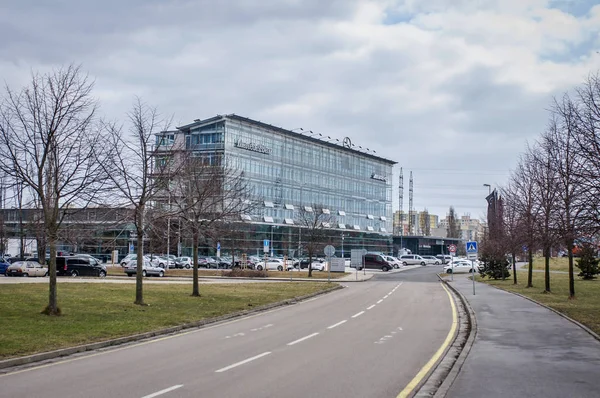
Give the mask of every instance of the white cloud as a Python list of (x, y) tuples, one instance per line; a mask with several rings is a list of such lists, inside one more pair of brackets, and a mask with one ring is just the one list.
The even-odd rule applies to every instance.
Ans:
[[(443, 0), (419, 1), (365, 0), (313, 1), (243, 0), (223, 2), (203, 1), (106, 1), (99, 5), (64, 0), (58, 8), (14, 0), (0, 17), (1, 51), (6, 55), (0, 63), (1, 76), (11, 85), (24, 85), (29, 69), (43, 69), (70, 62), (82, 62), (94, 77), (103, 112), (122, 120), (135, 94), (158, 106), (163, 114), (174, 114), (177, 125), (217, 114), (233, 112), (287, 128), (301, 127), (340, 139), (348, 135), (356, 145), (368, 146), (383, 156), (399, 161), (408, 182), (408, 170), (415, 170), (415, 207), (443, 215), (450, 204), (477, 217), (485, 207), (483, 183), (501, 184), (527, 141), (534, 139), (547, 123), (545, 110), (553, 96), (579, 83), (589, 72), (600, 68), (599, 42), (600, 6), (592, 7), (576, 17), (566, 12), (570, 4), (543, 0)], [(454, 183), (461, 189), (434, 189)]]

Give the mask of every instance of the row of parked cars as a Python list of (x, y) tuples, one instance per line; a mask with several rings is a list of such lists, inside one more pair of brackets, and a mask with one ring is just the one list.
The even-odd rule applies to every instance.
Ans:
[[(77, 255), (61, 256), (56, 256), (56, 272), (58, 276), (85, 276), (106, 277), (107, 273), (106, 266), (90, 255), (82, 254), (75, 254)], [(44, 263), (40, 263), (38, 258), (32, 257), (23, 260), (15, 261), (9, 264), (4, 262), (0, 263), (0, 274), (7, 276), (38, 277), (48, 276), (48, 266)]]

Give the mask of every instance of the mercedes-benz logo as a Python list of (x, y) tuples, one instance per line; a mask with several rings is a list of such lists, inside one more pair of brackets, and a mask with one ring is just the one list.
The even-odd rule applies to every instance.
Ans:
[(351, 140), (349, 137), (345, 137), (343, 140), (343, 146), (347, 148), (351, 148), (352, 145)]

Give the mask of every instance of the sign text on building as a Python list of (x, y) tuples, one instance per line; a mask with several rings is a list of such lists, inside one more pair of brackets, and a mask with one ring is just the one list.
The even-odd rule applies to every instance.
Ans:
[(375, 173), (372, 173), (371, 178), (377, 180), (385, 182), (387, 182), (387, 181), (386, 177)]
[(271, 149), (261, 144), (251, 143), (253, 142), (247, 142), (239, 140), (234, 141), (234, 146), (239, 148), (248, 150), (265, 154), (269, 154), (271, 153)]

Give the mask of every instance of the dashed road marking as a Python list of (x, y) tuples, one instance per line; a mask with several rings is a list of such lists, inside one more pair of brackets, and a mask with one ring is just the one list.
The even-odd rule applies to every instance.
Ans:
[(377, 305), (375, 304), (372, 305), (368, 307), (367, 306), (367, 310), (369, 310), (375, 307)]
[(168, 388), (143, 397), (141, 398), (153, 398), (166, 393), (182, 387), (184, 385), (175, 385), (173, 386)]
[(363, 314), (364, 314), (365, 311), (362, 311), (358, 313), (353, 315), (352, 318), (355, 318)]
[(311, 334), (307, 336), (301, 338), (292, 342), (287, 344), (289, 346), (295, 345), (296, 344), (313, 337), (319, 334), (318, 332)]
[(326, 328), (328, 329), (332, 329), (347, 322), (347, 320), (342, 320), (344, 321), (341, 321), (335, 324), (328, 327)]
[(265, 352), (263, 353), (255, 356), (239, 362), (233, 364), (215, 371), (217, 373), (225, 372), (226, 371), (255, 360), (268, 355), (272, 353), (270, 352)]

